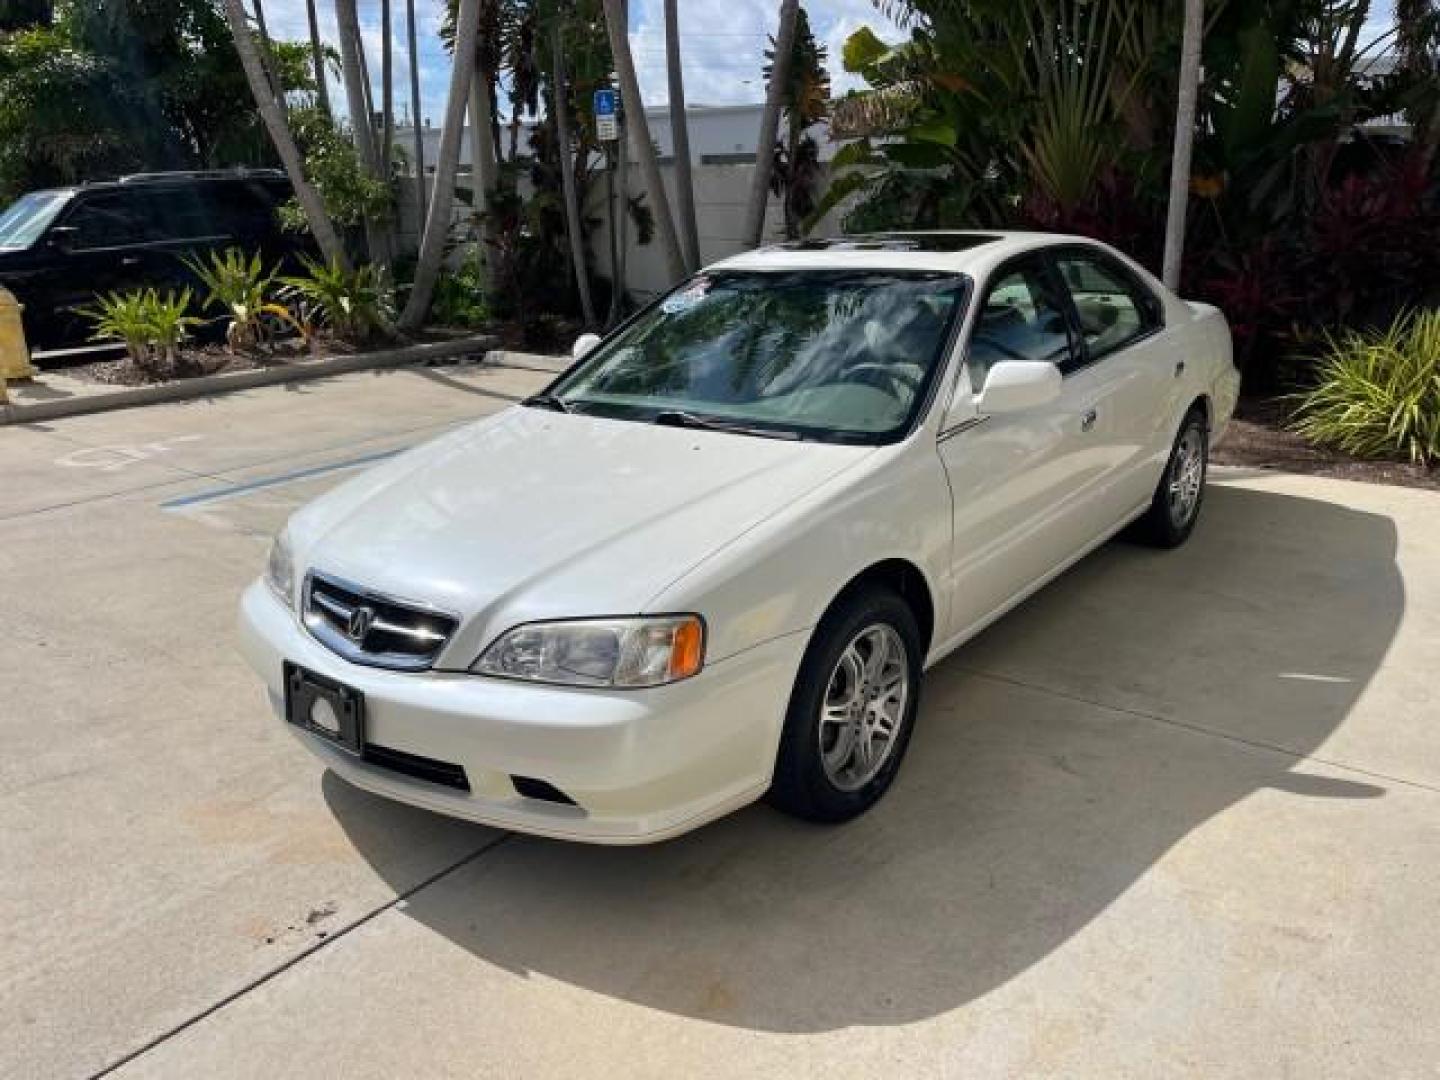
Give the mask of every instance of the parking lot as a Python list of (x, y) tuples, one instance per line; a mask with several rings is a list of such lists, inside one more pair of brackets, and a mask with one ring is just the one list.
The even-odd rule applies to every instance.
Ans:
[(1440, 498), (1430, 492), (1218, 469), (1195, 537), (1174, 554), (1112, 542), (932, 672), (912, 747), (896, 788), (873, 813), (842, 829), (809, 827), (757, 806), (674, 842), (638, 849), (597, 849), (514, 836), (388, 803), (339, 783), (281, 729), (232, 645), (236, 598), (259, 570), (270, 535), (295, 506), (384, 456), (534, 391), (548, 375), (522, 367), (399, 370), (0, 430), (0, 1075), (17, 1077), (492, 1076), (1424, 1076), (1440, 1063), (1440, 725)]

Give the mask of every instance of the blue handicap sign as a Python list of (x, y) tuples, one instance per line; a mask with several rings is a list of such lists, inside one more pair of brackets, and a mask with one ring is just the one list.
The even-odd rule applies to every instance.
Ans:
[(614, 89), (597, 89), (594, 93), (594, 112), (597, 118), (602, 117), (612, 117), (616, 115), (617, 107), (617, 95)]

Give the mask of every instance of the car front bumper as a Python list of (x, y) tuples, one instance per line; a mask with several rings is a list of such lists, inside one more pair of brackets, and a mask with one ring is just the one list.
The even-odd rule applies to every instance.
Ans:
[[(625, 691), (553, 687), (452, 672), (403, 673), (352, 664), (318, 643), (261, 581), (244, 593), (238, 620), (241, 652), (265, 682), (272, 707), (283, 723), (283, 664), (288, 660), (365, 694), (366, 744), (462, 766), (470, 785), (468, 793), (363, 760), (291, 724), (286, 727), (343, 779), (374, 793), (450, 815), (499, 827), (565, 839), (618, 844), (645, 843), (677, 835), (757, 799), (769, 785), (785, 711), (807, 638), (803, 632), (776, 639), (709, 666), (693, 678), (664, 687)], [(513, 776), (543, 780), (574, 800), (574, 806), (519, 795)]]

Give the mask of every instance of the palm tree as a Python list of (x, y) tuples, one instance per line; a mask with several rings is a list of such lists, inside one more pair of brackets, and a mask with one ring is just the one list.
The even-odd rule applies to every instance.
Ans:
[(566, 230), (571, 251), (572, 262), (585, 325), (589, 327), (596, 323), (585, 256), (583, 227), (576, 187), (575, 165), (571, 143), (567, 101), (569, 90), (566, 77), (561, 22), (557, 17), (551, 24), (552, 52), (552, 91), (558, 155), (561, 170)]
[(246, 78), (260, 114), (288, 177), (311, 232), (325, 259), (349, 268), (349, 259), (319, 194), (306, 178), (300, 153), (278, 101), (271, 92), (260, 54), (251, 35), (241, 0), (223, 0), (225, 13)]
[(775, 58), (768, 83), (766, 101), (757, 142), (756, 162), (749, 202), (744, 236), (750, 247), (759, 246), (763, 238), (765, 211), (770, 191), (773, 162), (772, 149), (776, 142), (785, 89), (789, 80), (789, 68), (792, 61), (799, 0), (781, 0), (778, 31), (775, 40)]
[[(377, 145), (372, 106), (367, 93), (368, 79), (355, 0), (335, 0), (337, 29), (340, 39), (342, 72), (353, 135), (363, 169), (370, 178), (379, 180), (383, 178)], [(367, 217), (365, 224), (366, 246), (369, 258), (383, 265), (388, 265), (390, 256), (387, 233), (381, 223)]]
[(393, 37), (391, 21), (391, 0), (381, 0), (382, 42), (381, 72), (382, 100), (381, 111), (382, 117), (379, 159), (380, 175), (388, 181), (390, 177), (390, 163), (393, 156), (394, 118), (393, 73)]
[(679, 41), (677, 0), (664, 0), (664, 16), (667, 72), (675, 181), (680, 234), (689, 271), (697, 270), (701, 266), (691, 170), (690, 149)]
[(448, 233), (470, 84), (475, 66), (471, 60), (475, 54), (480, 14), (480, 0), (460, 0), (458, 11), (449, 94), (442, 128), (434, 194), (429, 205), (416, 266), (414, 281), (399, 323), (401, 330), (413, 330), (421, 324), (427, 314), (443, 256)]
[(664, 252), (671, 281), (676, 283), (686, 275), (686, 262), (681, 253), (675, 226), (644, 109), (628, 38), (628, 21), (620, 0), (603, 0), (608, 35), (620, 83), (622, 99), (626, 104), (626, 124), (631, 140), (631, 146), (640, 165), (652, 206), (653, 214)]
[[(418, 59), (418, 48), (415, 26), (415, 0), (406, 0), (407, 40), (410, 80), (410, 105), (412, 129), (412, 141), (416, 179), (417, 228), (423, 226), (426, 214), (425, 169)], [(307, 0), (313, 7), (314, 0)]]
[(1171, 289), (1178, 289), (1184, 244), (1198, 88), (1204, 20), (1204, 0), (1185, 0), (1183, 39), (1173, 148), (1162, 272), (1162, 281)]
[(315, 0), (306, 0), (307, 13), (313, 74), (316, 85), (317, 102), (324, 115), (333, 119), (333, 113), (329, 97), (323, 48), (321, 42), (318, 24), (318, 19)]

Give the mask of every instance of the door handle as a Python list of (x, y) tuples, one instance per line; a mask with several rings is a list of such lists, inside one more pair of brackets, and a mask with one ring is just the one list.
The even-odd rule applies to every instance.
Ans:
[(126, 267), (138, 265), (141, 259), (137, 256), (128, 256), (121, 259), (121, 265)]
[(1180, 360), (1175, 364), (1174, 374), (1176, 378), (1182, 377), (1186, 369), (1186, 364), (1184, 360)]
[(1082, 414), (1080, 426), (1082, 433), (1089, 433), (1094, 427), (1097, 420), (1097, 411), (1093, 408)]

